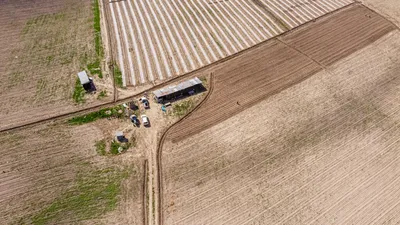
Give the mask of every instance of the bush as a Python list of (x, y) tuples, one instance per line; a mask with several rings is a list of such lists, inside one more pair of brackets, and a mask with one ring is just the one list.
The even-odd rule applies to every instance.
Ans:
[(108, 108), (102, 109), (98, 111), (87, 114), (87, 115), (75, 117), (67, 121), (71, 125), (79, 125), (95, 121), (102, 118), (109, 118), (111, 117), (122, 118), (124, 114), (124, 109), (123, 107), (119, 105), (112, 108)]
[(119, 153), (118, 149), (121, 147), (122, 147), (122, 152), (126, 151), (131, 145), (131, 143), (129, 142), (125, 143), (121, 143), (116, 141), (112, 141), (110, 147), (110, 153), (114, 155), (120, 154)]

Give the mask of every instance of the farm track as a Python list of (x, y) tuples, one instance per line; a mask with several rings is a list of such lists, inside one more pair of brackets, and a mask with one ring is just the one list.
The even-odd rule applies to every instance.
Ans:
[[(214, 1), (205, 0), (193, 1), (183, 1), (179, 0), (163, 1), (156, 0), (150, 1), (128, 1), (109, 2), (103, 1), (110, 11), (118, 11), (118, 13), (111, 13), (108, 20), (115, 21), (112, 38), (118, 40), (114, 41), (118, 63), (124, 78), (124, 86), (134, 86), (146, 83), (159, 83), (171, 78), (190, 72), (265, 41), (316, 19), (353, 3), (351, 0), (319, 0), (301, 3), (290, 0), (276, 0), (272, 1), (260, 0), (255, 2), (250, 0)], [(128, 4), (130, 10), (125, 10)], [(135, 81), (140, 76), (140, 82)], [(126, 34), (129, 29), (130, 36)]]
[(163, 217), (163, 213), (164, 213), (162, 209), (163, 203), (163, 193), (162, 164), (162, 152), (164, 144), (165, 141), (170, 130), (174, 127), (178, 125), (183, 121), (189, 117), (199, 109), (208, 99), (212, 94), (214, 90), (214, 78), (215, 80), (213, 73), (211, 73), (209, 79), (210, 84), (209, 89), (207, 94), (196, 107), (193, 108), (190, 112), (170, 126), (169, 126), (161, 136), (161, 137), (158, 143), (156, 155), (157, 161), (157, 168), (158, 174), (157, 178), (158, 200), (158, 224), (163, 224), (164, 219)]

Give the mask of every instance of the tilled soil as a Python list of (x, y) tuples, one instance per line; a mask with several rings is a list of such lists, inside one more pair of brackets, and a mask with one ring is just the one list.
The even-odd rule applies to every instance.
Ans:
[[(266, 46), (253, 50), (254, 55), (245, 54), (214, 69), (215, 77), (214, 89), (207, 101), (189, 117), (171, 129), (164, 144), (162, 156), (164, 193), (163, 212), (165, 224), (335, 224), (396, 223), (400, 221), (398, 214), (400, 193), (399, 188), (400, 161), (396, 151), (400, 146), (399, 108), (398, 104), (400, 83), (398, 73), (400, 58), (400, 34), (393, 25), (378, 15), (358, 4), (332, 15), (332, 20), (342, 27), (336, 30), (326, 25), (331, 20), (327, 18), (290, 33)], [(332, 38), (315, 45), (311, 29), (324, 40), (320, 26), (339, 33), (331, 33)], [(362, 29), (353, 34), (354, 25), (346, 18), (359, 19)], [(285, 69), (290, 65), (291, 69), (285, 74)], [(364, 15), (368, 22), (361, 21)], [(289, 75), (291, 71), (299, 71)]]
[[(131, 149), (122, 156), (101, 156), (96, 152), (95, 143), (114, 134), (105, 134), (104, 130), (114, 128), (109, 124), (115, 121), (106, 120), (96, 125), (69, 126), (64, 124), (55, 124), (49, 123), (20, 130), (0, 134), (0, 141), (1, 145), (0, 152), (2, 156), (0, 160), (0, 204), (4, 207), (0, 208), (0, 220), (2, 224), (31, 224), (44, 209), (49, 211), (47, 223), (81, 223), (85, 222), (89, 224), (98, 223), (114, 224), (118, 223), (131, 224), (142, 224), (143, 219), (142, 208), (143, 202), (143, 160)], [(102, 169), (112, 171), (119, 168), (121, 171), (129, 169), (129, 176), (122, 180), (120, 196), (115, 211), (93, 217), (85, 211), (97, 202), (108, 201), (105, 199), (98, 199), (94, 202), (85, 190), (76, 190), (77, 185), (83, 188), (93, 185), (99, 185), (104, 179), (97, 180), (96, 176), (107, 174)], [(64, 202), (69, 192), (79, 198), (81, 193), (88, 200), (86, 206), (76, 206), (73, 201)], [(82, 218), (78, 215), (69, 215), (79, 210), (81, 216), (86, 214), (90, 217)], [(54, 203), (54, 208), (60, 207), (57, 212), (49, 210)], [(110, 205), (97, 207), (99, 212)], [(86, 184), (86, 180), (78, 181), (82, 179), (88, 179)]]
[(268, 96), (303, 80), (321, 68), (311, 60), (296, 51), (277, 41), (273, 40), (267, 45), (265, 45), (253, 51), (249, 54), (244, 55), (225, 63), (213, 72), (215, 77), (213, 93), (204, 105), (194, 114), (180, 124), (172, 129), (169, 136), (173, 141), (177, 141), (194, 134), (218, 123), (247, 108), (248, 106), (257, 102)]
[(398, 26), (400, 26), (400, 5), (398, 1), (396, 0), (387, 0), (383, 1), (379, 0), (361, 0), (362, 3), (384, 16), (394, 23)]
[(400, 222), (400, 188), (400, 159), (397, 150), (400, 146), (399, 138), (400, 132), (400, 108), (398, 102), (400, 98), (400, 80), (398, 74), (400, 58), (400, 32), (393, 31), (369, 46), (333, 64), (302, 82), (266, 99), (226, 120), (208, 129), (175, 143), (166, 141), (163, 151), (164, 201), (163, 205), (165, 224), (368, 224), (396, 224)]
[(107, 96), (100, 101), (96, 100), (97, 95), (86, 95), (86, 105), (74, 105), (73, 94), (78, 72), (92, 62), (95, 56), (94, 43), (93, 14), (91, 1), (70, 0), (66, 1), (33, 0), (33, 1), (23, 0), (19, 1), (0, 1), (0, 8), (1, 29), (0, 38), (0, 93), (1, 97), (0, 102), (1, 106), (0, 111), (0, 130), (55, 116), (98, 104), (112, 99), (112, 89), (111, 78), (107, 78), (107, 74), (101, 79), (93, 75), (98, 92), (107, 91)]
[(201, 109), (178, 126), (171, 129), (169, 136), (174, 142), (206, 129), (232, 116), (263, 99), (305, 79), (326, 66), (364, 47), (395, 28), (392, 24), (377, 14), (362, 6), (356, 4), (321, 20), (284, 35), (279, 41), (273, 40), (268, 44), (260, 47), (239, 57), (222, 64), (209, 70), (215, 74), (215, 81), (214, 92)]
[(345, 9), (340, 13), (334, 14), (333, 16), (324, 18), (311, 26), (301, 28), (290, 34), (283, 37), (282, 40), (289, 45), (305, 54), (324, 66), (329, 65), (359, 49), (368, 45), (381, 37), (385, 34), (397, 28), (383, 17), (376, 13), (361, 5), (357, 5)]
[(229, 1), (210, 1), (206, 0), (192, 1), (182, 1), (178, 0), (168, 1), (105, 1), (107, 19), (111, 26), (110, 32), (113, 49), (114, 61), (121, 69), (124, 86), (135, 88), (144, 84), (162, 83), (167, 79), (185, 74), (251, 47), (264, 41), (346, 6), (353, 4), (353, 0), (345, 0), (335, 1), (329, 0), (295, 1), (280, 0), (268, 1), (235, 0)]

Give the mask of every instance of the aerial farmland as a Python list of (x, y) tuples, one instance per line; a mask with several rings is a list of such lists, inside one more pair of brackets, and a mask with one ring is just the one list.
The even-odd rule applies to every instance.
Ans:
[(196, 1), (143, 1), (123, 1), (110, 3), (107, 8), (109, 19), (113, 27), (112, 31), (114, 56), (122, 75), (123, 86), (134, 86), (164, 80), (193, 71), (262, 42), (351, 3), (353, 1), (347, 0), (334, 1), (328, 0), (320, 0), (303, 3), (292, 1), (210, 1), (206, 0)]
[(0, 94), (0, 154), (0, 224), (128, 224), (163, 225), (184, 224), (400, 224), (399, 100), (400, 96), (400, 3), (394, 0), (243, 0), (167, 0), (122, 0), (56, 0), (0, 1)]

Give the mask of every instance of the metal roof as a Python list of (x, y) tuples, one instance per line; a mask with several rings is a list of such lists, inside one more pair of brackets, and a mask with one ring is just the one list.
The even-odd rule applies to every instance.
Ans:
[(87, 75), (86, 71), (80, 71), (82, 72), (78, 72), (78, 76), (80, 80), (80, 82), (82, 85), (88, 83), (89, 83), (89, 79)]
[(199, 78), (195, 77), (195, 78), (185, 81), (175, 86), (170, 86), (165, 88), (159, 89), (153, 92), (154, 95), (158, 98), (169, 95), (170, 94), (186, 89), (199, 84), (202, 84), (201, 80)]

